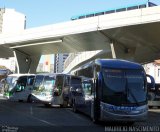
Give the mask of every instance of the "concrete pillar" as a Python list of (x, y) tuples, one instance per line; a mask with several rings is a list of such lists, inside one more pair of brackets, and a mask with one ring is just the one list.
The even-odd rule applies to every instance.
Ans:
[(22, 52), (17, 50), (15, 50), (13, 51), (14, 55), (15, 59), (16, 57), (16, 72), (19, 73), (36, 73), (36, 69), (39, 62), (40, 56), (41, 55), (37, 56), (30, 56), (25, 53)]
[(38, 66), (41, 55), (37, 55), (39, 56), (30, 56), (31, 62), (30, 66), (29, 73), (36, 73), (37, 66)]
[(111, 44), (110, 45), (112, 54), (112, 58), (114, 58), (115, 60), (116, 56), (114, 45), (113, 41), (109, 43)]

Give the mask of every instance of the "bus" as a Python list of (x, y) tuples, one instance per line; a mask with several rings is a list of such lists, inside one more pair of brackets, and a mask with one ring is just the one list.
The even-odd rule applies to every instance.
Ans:
[(147, 75), (147, 80), (148, 78), (149, 85), (153, 86), (151, 87), (149, 87), (148, 90), (148, 104), (149, 108), (156, 107), (160, 108), (160, 84), (155, 82), (155, 80), (153, 76), (149, 75)]
[(72, 105), (72, 99), (74, 95), (75, 91), (76, 88), (80, 88), (81, 86), (81, 77), (78, 77), (73, 75), (57, 73), (55, 74), (37, 74), (35, 78), (34, 87), (33, 85), (34, 89), (32, 93), (34, 102), (35, 101), (39, 101), (41, 102), (46, 106), (53, 106), (58, 105), (61, 107), (66, 107)]
[(141, 65), (133, 62), (117, 59), (97, 59), (88, 63), (71, 72), (78, 76), (84, 76), (82, 84), (82, 90), (77, 90), (81, 92), (81, 96), (76, 96), (73, 100), (73, 104), (72, 108), (74, 112), (79, 111), (86, 114), (90, 116), (93, 121), (96, 122), (101, 120), (110, 121), (126, 121), (129, 123), (133, 123), (136, 121), (143, 121), (147, 119), (148, 108), (147, 101), (147, 84), (146, 73)]
[(24, 101), (31, 102), (31, 95), (33, 88), (33, 84), (35, 75), (33, 74), (11, 74), (9, 75), (8, 75), (6, 79), (4, 81), (4, 97), (8, 98), (9, 100), (16, 101)]
[(157, 6), (157, 5), (153, 3), (148, 0), (142, 0), (144, 1), (140, 1), (136, 3), (126, 6), (115, 8), (110, 9), (106, 10), (98, 11), (94, 12), (86, 13), (79, 15), (78, 15), (71, 17), (71, 20), (75, 20), (87, 18), (92, 17), (103, 15), (108, 14), (120, 12), (124, 11), (128, 11), (132, 10), (145, 8), (150, 7)]

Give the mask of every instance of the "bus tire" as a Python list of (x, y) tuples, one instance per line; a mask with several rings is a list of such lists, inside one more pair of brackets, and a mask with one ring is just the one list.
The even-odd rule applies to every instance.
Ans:
[(50, 108), (51, 106), (51, 104), (44, 104), (46, 108)]
[(98, 122), (98, 118), (94, 113), (92, 120), (93, 123), (97, 124)]
[(98, 103), (97, 105), (93, 103), (93, 113), (92, 122), (97, 124), (99, 122), (100, 112), (99, 108), (97, 107)]
[(63, 107), (68, 107), (68, 100), (64, 100), (63, 103)]
[(32, 102), (32, 99), (30, 94), (27, 99), (27, 102), (30, 103)]

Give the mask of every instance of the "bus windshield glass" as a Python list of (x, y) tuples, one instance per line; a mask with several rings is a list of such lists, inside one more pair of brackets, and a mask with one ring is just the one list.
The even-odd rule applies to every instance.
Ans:
[(130, 70), (112, 69), (103, 69), (102, 75), (103, 77), (103, 99), (104, 102), (116, 105), (124, 105), (135, 104), (140, 105), (142, 102), (142, 104), (146, 102), (146, 96), (147, 92), (145, 88), (145, 83), (144, 72), (141, 70)]
[(55, 77), (53, 76), (46, 76), (44, 79), (43, 83), (44, 89), (44, 91), (51, 92), (52, 91), (55, 84)]
[(8, 76), (6, 79), (6, 83), (8, 88), (11, 89), (16, 85), (16, 80), (17, 82), (18, 77), (14, 76)]

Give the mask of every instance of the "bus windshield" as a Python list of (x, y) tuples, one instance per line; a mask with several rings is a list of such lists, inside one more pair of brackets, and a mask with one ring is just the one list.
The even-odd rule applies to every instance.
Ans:
[(139, 105), (145, 103), (146, 101), (146, 97), (147, 91), (145, 88), (145, 83), (144, 72), (141, 70), (130, 70), (112, 69), (103, 69), (102, 73), (103, 79), (103, 101), (114, 105), (129, 105), (135, 104)]
[(44, 91), (51, 92), (52, 91), (55, 84), (55, 77), (53, 76), (46, 76), (44, 79), (43, 83), (44, 89)]
[[(16, 85), (16, 82), (18, 78), (17, 76), (8, 76), (6, 79), (7, 89), (10, 90)], [(6, 88), (6, 87), (5, 86), (5, 88)]]
[(40, 75), (36, 76), (36, 77), (34, 85), (34, 92), (32, 93), (36, 93), (39, 92), (37, 93), (42, 92), (51, 92), (55, 84), (55, 77), (53, 76), (49, 76)]

